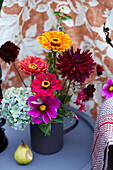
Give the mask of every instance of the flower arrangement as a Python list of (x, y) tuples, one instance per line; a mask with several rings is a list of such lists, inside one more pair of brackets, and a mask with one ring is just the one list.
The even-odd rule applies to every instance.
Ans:
[[(30, 87), (26, 87), (24, 81), (25, 88), (15, 88), (13, 87), (7, 90), (3, 97), (0, 108), (0, 112), (2, 117), (6, 118), (9, 125), (14, 128), (23, 130), (27, 124), (31, 122), (35, 124), (38, 124), (40, 128), (45, 134), (50, 135), (51, 127), (51, 123), (64, 123), (60, 117), (69, 117), (79, 119), (79, 116), (75, 115), (73, 112), (69, 112), (64, 106), (70, 102), (73, 95), (69, 93), (69, 90), (77, 85), (79, 87), (78, 94), (75, 104), (79, 106), (79, 111), (85, 110), (85, 102), (92, 98), (95, 88), (93, 84), (89, 84), (81, 90), (82, 84), (83, 86), (85, 81), (92, 74), (96, 68), (97, 76), (101, 76), (103, 69), (98, 63), (97, 67), (92, 57), (90, 50), (82, 51), (80, 49), (74, 50), (72, 46), (73, 42), (69, 36), (70, 35), (65, 34), (65, 29), (62, 25), (63, 20), (71, 19), (70, 16), (59, 11), (53, 13), (58, 16), (59, 20), (58, 25), (57, 23), (56, 31), (52, 31), (46, 32), (41, 36), (38, 37), (38, 42), (45, 48), (49, 50), (47, 62), (39, 57), (33, 56), (29, 56), (20, 61), (19, 66), (20, 66), (20, 70), (24, 72), (24, 75), (28, 76), (31, 75), (31, 83)], [(6, 42), (0, 49), (1, 58), (7, 63), (14, 62), (17, 57), (19, 51), (19, 47), (10, 42)], [(18, 75), (19, 73), (17, 69)]]

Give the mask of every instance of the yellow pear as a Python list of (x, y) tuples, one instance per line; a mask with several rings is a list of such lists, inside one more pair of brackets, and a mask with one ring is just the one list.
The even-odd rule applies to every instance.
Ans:
[(33, 156), (32, 152), (29, 147), (25, 144), (24, 143), (21, 139), (22, 143), (23, 144), (19, 145), (19, 146), (15, 152), (14, 155), (15, 160), (20, 164), (27, 164), (31, 162), (33, 158)]

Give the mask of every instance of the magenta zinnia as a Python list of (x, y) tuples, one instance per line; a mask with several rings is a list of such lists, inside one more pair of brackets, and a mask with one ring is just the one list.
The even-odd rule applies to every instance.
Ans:
[(20, 66), (20, 70), (23, 71), (24, 71), (24, 75), (29, 76), (27, 75), (31, 75), (35, 76), (46, 71), (47, 71), (48, 67), (47, 62), (40, 57), (38, 57), (34, 56), (36, 57), (30, 56), (28, 57), (27, 57), (20, 61), (20, 63), (18, 65)]
[(104, 98), (105, 96), (107, 100), (109, 98), (112, 97), (113, 97), (113, 80), (112, 79), (108, 79), (104, 85), (103, 84), (103, 89), (101, 90), (101, 94)]
[(91, 55), (93, 54), (88, 50), (84, 51), (81, 54), (80, 51), (82, 50), (78, 49), (74, 53), (73, 48), (72, 46), (70, 50), (69, 49), (62, 53), (62, 54), (63, 55), (59, 54), (57, 60), (58, 64), (57, 65), (57, 69), (61, 71), (60, 73), (62, 76), (63, 77), (68, 77), (66, 78), (70, 80), (74, 79), (72, 80), (79, 82), (83, 82), (87, 79), (85, 78), (89, 78), (90, 74), (93, 72), (93, 68), (94, 69), (96, 64), (93, 59)]
[(39, 75), (35, 77), (37, 78), (33, 80), (33, 82), (30, 87), (33, 89), (31, 91), (36, 93), (35, 97), (38, 98), (40, 98), (42, 95), (42, 98), (46, 98), (44, 97), (48, 96), (52, 98), (54, 98), (53, 92), (57, 90), (61, 90), (62, 89), (61, 82), (59, 79), (56, 79), (56, 75), (54, 74), (50, 74), (52, 73), (47, 72), (47, 76), (45, 73), (39, 74)]
[(48, 96), (43, 99), (41, 97), (41, 102), (38, 101), (34, 96), (30, 96), (27, 100), (28, 101), (28, 105), (29, 105), (34, 108), (30, 110), (29, 109), (28, 114), (32, 116), (32, 120), (33, 120), (35, 124), (40, 124), (43, 120), (45, 124), (46, 123), (52, 122), (51, 118), (56, 118), (57, 114), (57, 109), (60, 105), (60, 101), (56, 98), (52, 99), (49, 97)]
[(7, 63), (11, 64), (10, 63), (10, 62), (14, 62), (17, 57), (19, 53), (20, 48), (13, 43), (13, 42), (8, 41), (2, 45), (0, 49), (0, 55), (1, 59)]

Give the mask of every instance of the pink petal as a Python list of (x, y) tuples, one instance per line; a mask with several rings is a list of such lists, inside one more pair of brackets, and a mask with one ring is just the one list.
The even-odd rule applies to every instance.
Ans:
[(50, 117), (48, 117), (50, 116), (45, 113), (47, 112), (42, 112), (42, 117), (44, 122), (47, 123), (52, 122)]
[(28, 111), (28, 114), (34, 117), (38, 117), (40, 113), (40, 110), (37, 108), (39, 107), (35, 108), (34, 108)]
[(38, 102), (38, 101), (34, 96), (30, 96), (27, 100), (28, 101), (28, 105), (32, 107), (38, 107), (35, 105), (39, 105), (43, 103)]
[(47, 72), (47, 77), (49, 82), (54, 83), (52, 82), (56, 81), (56, 75), (54, 74), (50, 74), (52, 73)]
[(33, 117), (32, 119), (35, 124), (40, 124), (42, 121), (43, 120), (37, 117), (35, 118)]
[(49, 101), (50, 103), (51, 98), (48, 96), (47, 96), (43, 99), (41, 98), (42, 103), (45, 103), (43, 104), (48, 105)]
[(53, 118), (56, 118), (57, 114), (57, 109), (53, 106), (47, 106), (47, 110), (46, 111), (47, 115), (48, 115)]
[(54, 99), (50, 99), (48, 104), (54, 106), (56, 108), (60, 107), (60, 101), (56, 98), (52, 98)]

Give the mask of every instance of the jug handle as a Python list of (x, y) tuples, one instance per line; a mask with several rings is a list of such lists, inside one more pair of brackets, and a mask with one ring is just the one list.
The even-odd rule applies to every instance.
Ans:
[(78, 125), (79, 121), (80, 120), (76, 119), (75, 123), (70, 127), (64, 130), (63, 131), (63, 135), (64, 135), (71, 131), (72, 130)]
[(2, 127), (6, 122), (7, 121), (3, 118), (0, 118), (0, 127)]

